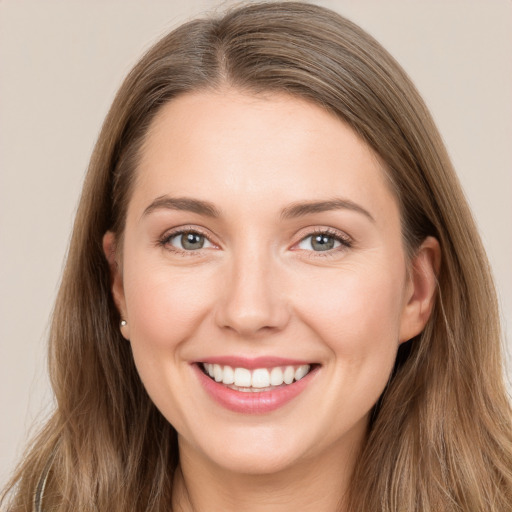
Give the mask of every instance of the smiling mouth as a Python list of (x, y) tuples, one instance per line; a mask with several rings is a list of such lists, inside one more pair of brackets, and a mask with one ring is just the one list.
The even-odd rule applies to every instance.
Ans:
[(301, 365), (296, 365), (278, 366), (270, 368), (259, 368), (251, 370), (246, 368), (207, 363), (200, 363), (199, 366), (205, 375), (206, 375), (216, 382), (223, 385), (233, 390), (244, 392), (264, 392), (287, 386), (302, 379), (312, 370), (314, 365), (307, 364)]

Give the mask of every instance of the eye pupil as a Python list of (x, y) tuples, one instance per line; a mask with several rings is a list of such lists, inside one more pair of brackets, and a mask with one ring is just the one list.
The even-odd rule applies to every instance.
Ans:
[(311, 244), (313, 249), (317, 251), (324, 251), (332, 249), (334, 246), (335, 241), (333, 237), (328, 235), (322, 234), (317, 234), (312, 237)]
[(203, 248), (205, 239), (202, 235), (195, 233), (184, 233), (181, 237), (181, 243), (183, 248), (189, 250), (195, 250)]

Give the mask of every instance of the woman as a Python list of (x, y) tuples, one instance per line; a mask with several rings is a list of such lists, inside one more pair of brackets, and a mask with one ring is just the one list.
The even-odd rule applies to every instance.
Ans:
[(121, 87), (102, 129), (86, 179), (50, 336), (51, 376), (58, 407), (13, 480), (12, 510), (261, 510), (506, 511), (512, 506), (512, 459), (510, 413), (501, 375), (500, 338), (496, 299), (485, 254), (445, 150), (427, 109), (400, 67), (370, 36), (343, 18), (320, 7), (294, 3), (245, 6), (218, 19), (192, 21), (166, 36), (142, 58)]

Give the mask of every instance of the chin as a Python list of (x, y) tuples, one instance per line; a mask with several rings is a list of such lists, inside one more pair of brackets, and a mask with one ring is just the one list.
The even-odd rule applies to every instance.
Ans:
[(222, 435), (212, 432), (210, 437), (211, 443), (204, 443), (207, 439), (202, 438), (203, 443), (195, 444), (195, 450), (201, 452), (203, 457), (219, 468), (232, 473), (252, 475), (267, 475), (283, 471), (293, 466), (302, 457), (304, 442), (300, 442), (289, 435), (283, 436), (283, 432), (277, 432), (271, 428), (245, 429), (240, 432), (226, 432)]
[(229, 452), (220, 460), (213, 461), (219, 466), (229, 472), (238, 474), (255, 475), (269, 475), (278, 473), (286, 470), (292, 467), (297, 461), (297, 454), (277, 453), (276, 451), (255, 449), (241, 452)]

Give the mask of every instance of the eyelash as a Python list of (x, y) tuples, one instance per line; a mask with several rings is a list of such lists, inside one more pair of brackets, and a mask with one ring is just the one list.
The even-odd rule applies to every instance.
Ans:
[(157, 242), (158, 246), (162, 247), (176, 254), (184, 256), (198, 256), (202, 249), (194, 250), (185, 250), (175, 247), (170, 244), (170, 240), (181, 235), (190, 234), (198, 235), (204, 237), (210, 243), (213, 245), (217, 245), (211, 241), (209, 236), (203, 231), (196, 227), (184, 227), (182, 228), (178, 228), (170, 232), (166, 232)]
[[(328, 228), (317, 228), (307, 234), (294, 244), (294, 248), (309, 238), (319, 235), (324, 235), (340, 243), (340, 246), (323, 251), (318, 251), (302, 249), (293, 249), (296, 250), (302, 250), (307, 253), (311, 257), (326, 257), (331, 256), (335, 253), (351, 248), (353, 245), (353, 241), (349, 236), (338, 231)], [(175, 247), (170, 244), (170, 240), (181, 235), (190, 234), (198, 235), (204, 237), (208, 242), (214, 246), (216, 245), (205, 232), (196, 227), (184, 227), (165, 233), (157, 242), (158, 246), (162, 247), (177, 254), (184, 256), (198, 256), (202, 249), (192, 250), (185, 250)]]
[[(352, 247), (353, 243), (352, 239), (347, 235), (333, 229), (327, 228), (318, 228), (313, 230), (313, 231), (302, 237), (296, 245), (316, 235), (324, 235), (329, 238), (333, 238), (335, 241), (340, 243), (340, 247), (338, 249), (349, 249)], [(324, 252), (327, 253), (331, 253), (337, 249), (330, 249), (325, 251), (307, 251), (309, 252), (320, 253)]]

